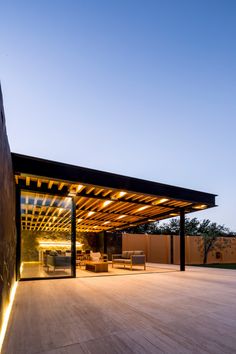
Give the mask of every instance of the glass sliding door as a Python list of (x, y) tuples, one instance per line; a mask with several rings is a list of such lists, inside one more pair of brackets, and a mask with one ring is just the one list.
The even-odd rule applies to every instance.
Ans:
[(40, 278), (65, 277), (72, 276), (72, 235), (71, 228), (72, 206), (72, 199), (69, 197), (63, 197), (52, 195), (25, 191), (21, 191), (21, 258), (20, 275), (21, 279)]

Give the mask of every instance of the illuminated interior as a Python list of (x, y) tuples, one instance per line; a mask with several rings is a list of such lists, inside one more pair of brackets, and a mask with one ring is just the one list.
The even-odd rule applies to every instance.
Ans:
[[(21, 261), (20, 274), (22, 279), (27, 278), (36, 278), (55, 277), (59, 275), (64, 277), (72, 275), (71, 246), (72, 248), (71, 237), (71, 197), (64, 198), (48, 194), (36, 193), (25, 191), (21, 191)], [(76, 248), (81, 249), (82, 245), (80, 242), (76, 242)]]

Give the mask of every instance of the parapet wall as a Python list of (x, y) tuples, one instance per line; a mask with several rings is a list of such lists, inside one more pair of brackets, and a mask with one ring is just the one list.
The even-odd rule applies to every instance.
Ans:
[(10, 150), (6, 130), (5, 118), (3, 104), (2, 94), (0, 85), (0, 332), (1, 330), (2, 324), (5, 311), (9, 302), (9, 300), (11, 289), (15, 281), (16, 245), (15, 209), (15, 187)]
[[(173, 236), (173, 244), (171, 241), (171, 236), (167, 235), (134, 234), (129, 234), (125, 233), (122, 237), (122, 250), (142, 250), (145, 252), (148, 262), (157, 263), (170, 264), (173, 259), (173, 264), (179, 264), (180, 256), (180, 247), (179, 236)], [(230, 238), (219, 237), (219, 242), (222, 246), (209, 252), (207, 264), (215, 263), (236, 263), (236, 237)], [(185, 254), (186, 264), (203, 264), (203, 257), (202, 246), (203, 240), (201, 236), (186, 236)], [(172, 243), (173, 247), (170, 247)]]

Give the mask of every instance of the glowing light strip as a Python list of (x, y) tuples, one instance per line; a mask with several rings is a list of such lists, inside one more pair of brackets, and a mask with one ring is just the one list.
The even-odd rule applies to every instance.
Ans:
[[(49, 247), (49, 246), (53, 247), (57, 246), (55, 247), (71, 247), (71, 242), (62, 242), (64, 241), (60, 242), (46, 241), (39, 241), (40, 248), (41, 247)], [(84, 245), (83, 244), (79, 242), (76, 242), (76, 247), (80, 247)]]
[(18, 282), (15, 282), (11, 290), (10, 295), (9, 303), (3, 315), (3, 322), (2, 326), (0, 330), (0, 354), (1, 352), (2, 347), (6, 332), (9, 319), (13, 303), (15, 295)]

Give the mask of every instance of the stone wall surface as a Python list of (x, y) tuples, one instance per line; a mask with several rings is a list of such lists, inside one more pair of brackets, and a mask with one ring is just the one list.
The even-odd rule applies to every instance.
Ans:
[[(21, 230), (21, 261), (27, 262), (34, 261), (39, 261), (39, 254), (40, 246), (39, 241), (49, 241), (56, 242), (67, 241), (71, 242), (71, 231), (66, 232), (54, 231), (41, 231), (25, 230)], [(76, 241), (82, 243), (82, 250), (89, 250), (98, 251), (97, 244), (97, 237), (96, 233), (78, 232), (76, 236)], [(55, 246), (56, 249), (64, 250), (60, 246), (59, 248)], [(50, 248), (53, 249), (52, 245)]]
[(15, 279), (16, 245), (15, 211), (15, 187), (10, 150), (6, 130), (5, 117), (4, 113), (1, 86), (0, 87), (0, 330), (1, 328), (4, 312), (9, 301), (9, 297), (12, 285), (14, 284)]

